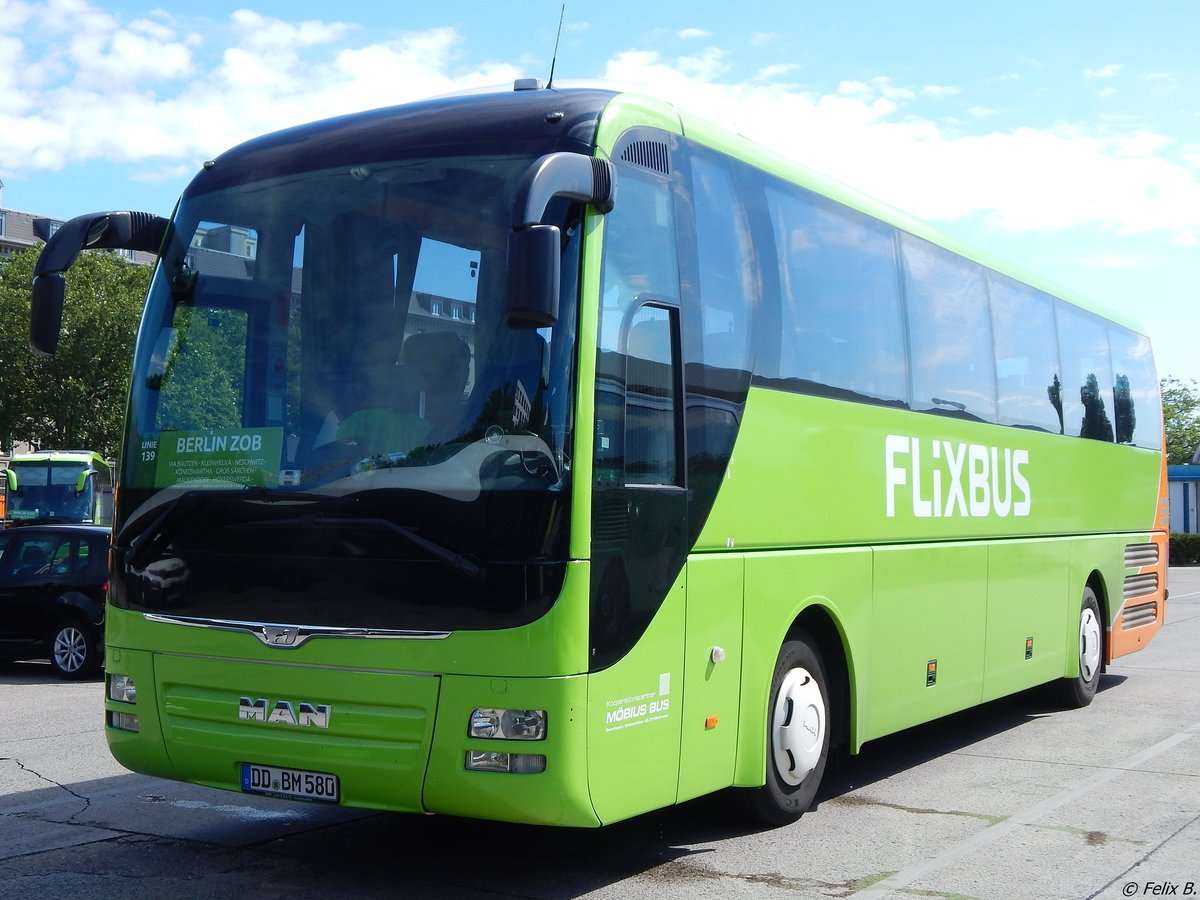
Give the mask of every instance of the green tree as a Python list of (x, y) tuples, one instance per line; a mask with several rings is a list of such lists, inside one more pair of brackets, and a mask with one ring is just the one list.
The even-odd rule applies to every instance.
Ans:
[(62, 332), (56, 355), (49, 357), (36, 356), (29, 347), (30, 284), (39, 246), (0, 261), (0, 361), (4, 372), (0, 390), (0, 443), (28, 441), (47, 449), (95, 449), (112, 456), (119, 450), (133, 346), (151, 270), (106, 252), (84, 252), (68, 273)]
[(1190, 464), (1200, 440), (1200, 387), (1195, 380), (1185, 381), (1169, 376), (1161, 380), (1161, 387), (1168, 459), (1169, 465)]

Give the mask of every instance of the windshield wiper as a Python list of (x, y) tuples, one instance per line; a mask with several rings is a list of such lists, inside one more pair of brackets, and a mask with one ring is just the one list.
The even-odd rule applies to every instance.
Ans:
[(487, 572), (484, 566), (467, 556), (424, 537), (411, 528), (383, 518), (373, 517), (333, 516), (317, 513), (288, 519), (265, 519), (249, 521), (228, 525), (230, 529), (251, 528), (296, 528), (360, 526), (383, 528), (401, 536), (465, 579), (477, 584), (486, 583)]

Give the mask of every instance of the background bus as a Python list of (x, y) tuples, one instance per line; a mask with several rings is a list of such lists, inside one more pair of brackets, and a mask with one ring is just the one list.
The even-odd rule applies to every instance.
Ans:
[(4, 475), (5, 517), (11, 525), (65, 523), (111, 525), (113, 509), (113, 478), (110, 466), (100, 452), (81, 450), (39, 451), (15, 454), (9, 460)]
[(186, 189), (172, 221), (122, 212), (71, 220), (45, 247), (34, 278), (33, 345), (53, 349), (64, 271), (82, 246), (161, 250), (137, 343), (115, 521), (105, 729), (111, 750), (129, 769), (236, 790), (359, 806), (565, 825), (599, 825), (733, 786), (759, 820), (790, 822), (813, 803), (829, 753), (1031, 686), (1052, 683), (1069, 706), (1090, 703), (1105, 662), (1150, 640), (1165, 615), (1165, 487), (1158, 383), (1147, 338), (1138, 328), (943, 239), (936, 232), (655, 99), (599, 90), (529, 90), (435, 101), (343, 117), (254, 140), (216, 158)]

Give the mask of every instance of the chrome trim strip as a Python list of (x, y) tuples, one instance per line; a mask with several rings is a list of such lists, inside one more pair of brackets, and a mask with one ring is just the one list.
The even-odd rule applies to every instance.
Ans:
[(292, 649), (300, 646), (311, 638), (393, 639), (408, 640), (441, 640), (451, 635), (450, 631), (428, 631), (352, 628), (329, 626), (290, 625), (230, 620), (210, 619), (143, 613), (143, 618), (148, 621), (239, 633), (251, 634), (268, 647)]

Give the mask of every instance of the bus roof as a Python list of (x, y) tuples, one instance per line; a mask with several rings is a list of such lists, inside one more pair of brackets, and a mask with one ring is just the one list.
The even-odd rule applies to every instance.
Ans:
[(959, 239), (919, 219), (696, 114), (686, 111), (667, 99), (650, 94), (600, 86), (504, 90), (458, 94), (322, 120), (254, 138), (219, 155), (187, 187), (187, 193), (202, 193), (262, 176), (265, 171), (277, 176), (321, 166), (323, 157), (344, 158), (346, 147), (355, 147), (362, 164), (415, 153), (436, 153), (441, 147), (492, 146), (503, 140), (510, 150), (524, 145), (535, 154), (564, 150), (594, 154), (599, 123), (609, 105), (615, 101), (658, 113), (659, 120), (675, 123), (680, 134), (894, 226), (1012, 278), (1145, 334), (1145, 329), (1134, 318)]
[(95, 462), (107, 465), (105, 458), (99, 451), (85, 450), (45, 450), (13, 454), (9, 459), (10, 464), (28, 462), (75, 462), (82, 463)]

